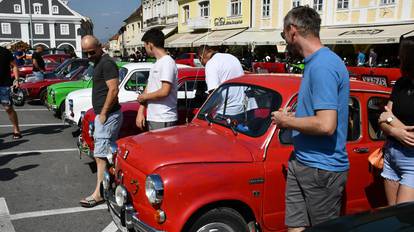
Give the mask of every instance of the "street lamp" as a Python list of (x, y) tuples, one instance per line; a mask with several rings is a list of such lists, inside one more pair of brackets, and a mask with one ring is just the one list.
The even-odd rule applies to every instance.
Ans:
[(31, 6), (32, 8), (31, 0), (28, 0), (29, 6), (29, 24), (30, 30), (29, 28), (30, 32), (30, 47), (34, 46), (33, 45), (33, 31), (32, 16), (32, 11)]

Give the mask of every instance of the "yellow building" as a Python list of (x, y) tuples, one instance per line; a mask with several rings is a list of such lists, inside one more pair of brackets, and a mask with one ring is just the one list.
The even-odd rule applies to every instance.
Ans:
[(202, 44), (215, 45), (252, 45), (252, 47), (259, 45), (279, 45), (284, 43), (280, 35), (283, 25), (283, 18), (294, 6), (307, 5), (314, 8), (320, 13), (322, 21), (321, 38), (325, 44), (387, 44), (398, 43), (400, 35), (414, 30), (414, 0), (178, 0), (179, 7), (178, 12), (178, 33), (167, 41), (167, 46), (174, 47), (187, 47), (198, 46)]
[(212, 46), (216, 46), (223, 45), (225, 40), (234, 36), (249, 28), (251, 25), (251, 0), (178, 0), (179, 8), (178, 12), (179, 16), (178, 25), (178, 32), (179, 33), (166, 40), (167, 47), (196, 47), (205, 44)]

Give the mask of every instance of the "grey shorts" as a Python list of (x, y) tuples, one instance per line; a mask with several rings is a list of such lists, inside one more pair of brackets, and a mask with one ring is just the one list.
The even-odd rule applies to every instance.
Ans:
[(343, 192), (345, 187), (348, 172), (333, 172), (309, 167), (299, 163), (293, 156), (289, 161), (286, 190), (286, 205), (285, 224), (289, 227), (293, 228), (298, 227), (304, 227), (313, 226), (320, 223), (340, 216)]
[(177, 122), (176, 121), (172, 122), (161, 122), (147, 121), (148, 126), (148, 130), (151, 131), (164, 128), (171, 127), (177, 125)]
[(403, 185), (414, 188), (414, 148), (405, 146), (395, 141), (389, 140), (385, 145), (383, 150), (384, 158), (384, 165), (383, 170), (381, 175), (385, 178), (391, 180), (396, 181)]
[(105, 123), (103, 125), (99, 120), (99, 115), (95, 116), (94, 127), (95, 125), (94, 134), (94, 157), (100, 158), (104, 158), (113, 153), (116, 146), (116, 140), (118, 139), (118, 135), (120, 128), (122, 124), (123, 116), (121, 109), (115, 112), (108, 115)]
[(10, 87), (0, 86), (0, 102), (3, 106), (4, 105), (10, 106), (11, 104), (11, 89)]

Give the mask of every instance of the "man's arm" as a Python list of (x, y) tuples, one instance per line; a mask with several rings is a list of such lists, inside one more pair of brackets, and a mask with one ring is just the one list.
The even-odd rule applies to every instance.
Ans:
[(114, 78), (109, 80), (108, 81), (107, 79), (106, 84), (108, 88), (108, 93), (103, 107), (100, 114), (106, 116), (108, 112), (112, 107), (116, 101), (116, 100), (118, 96), (119, 89), (118, 88), (119, 82), (118, 78)]
[(298, 118), (296, 117), (290, 116), (285, 112), (281, 110), (272, 113), (272, 118), (274, 122), (278, 125), (278, 127), (284, 128), (288, 128), (296, 130), (302, 133), (311, 135), (330, 136), (334, 134), (336, 130), (337, 126), (337, 110), (317, 110), (315, 116)]
[[(385, 108), (385, 112), (381, 114), (379, 119), (378, 122), (380, 125), (381, 130), (387, 135), (391, 136), (399, 141), (405, 145), (413, 147), (414, 145), (414, 130), (413, 132), (414, 127), (410, 127), (401, 122), (398, 118), (394, 116), (392, 112), (393, 102), (391, 101), (390, 100)], [(394, 117), (391, 123), (386, 123), (386, 119), (390, 117)]]
[(145, 92), (138, 96), (138, 100), (140, 103), (152, 100), (158, 100), (167, 97), (170, 93), (172, 88), (172, 84), (168, 82), (164, 81), (162, 81), (162, 85), (160, 89), (156, 91), (148, 94), (145, 88)]
[(14, 59), (13, 61), (12, 59), (11, 64), (15, 80), (14, 85), (15, 87), (19, 87), (19, 84), (18, 79), (19, 81), (19, 76), (18, 67)]

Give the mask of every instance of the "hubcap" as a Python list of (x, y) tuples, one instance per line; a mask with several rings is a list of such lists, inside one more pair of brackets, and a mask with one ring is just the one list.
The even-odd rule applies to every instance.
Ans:
[(232, 229), (229, 225), (222, 223), (214, 222), (216, 223), (210, 223), (204, 226), (197, 230), (197, 232), (236, 232), (236, 231)]

